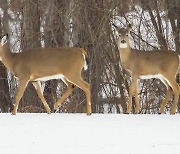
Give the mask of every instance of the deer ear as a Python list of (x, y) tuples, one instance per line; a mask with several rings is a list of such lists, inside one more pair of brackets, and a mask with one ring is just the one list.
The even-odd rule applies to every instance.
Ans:
[(116, 28), (114, 29), (118, 30), (118, 28), (115, 24), (111, 24)]
[(7, 43), (8, 35), (9, 34), (7, 34), (3, 36), (1, 40), (1, 44), (2, 46)]
[(128, 32), (130, 32), (134, 24), (132, 20), (131, 23), (128, 24), (127, 29), (128, 27)]
[(132, 22), (128, 24), (128, 28), (132, 28), (134, 25), (133, 21), (130, 21)]

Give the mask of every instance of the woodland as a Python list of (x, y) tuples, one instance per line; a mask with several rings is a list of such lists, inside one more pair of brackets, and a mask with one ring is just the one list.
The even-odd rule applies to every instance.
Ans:
[[(132, 21), (134, 25), (130, 34), (130, 42), (131, 47), (140, 50), (149, 50), (166, 48), (174, 51), (180, 54), (180, 0), (0, 0), (0, 37), (7, 33), (9, 34), (9, 41), (8, 46), (13, 53), (24, 52), (28, 49), (39, 47), (81, 47), (85, 49), (88, 55), (89, 63), (88, 70), (82, 72), (83, 78), (90, 84), (91, 90), (92, 113), (124, 113), (126, 110), (126, 106), (129, 98), (128, 91), (131, 80), (130, 76), (125, 72), (120, 62), (117, 44), (117, 37), (116, 32), (112, 25), (115, 24), (120, 27), (124, 27)], [(167, 91), (166, 88), (159, 79), (150, 79), (146, 80), (139, 80), (140, 114), (157, 114), (161, 103)], [(0, 112), (10, 112), (10, 107), (14, 104), (16, 91), (19, 83), (0, 61)], [(59, 109), (59, 113), (84, 113), (86, 110), (86, 98), (84, 92), (76, 87), (73, 92), (64, 102)], [(38, 97), (34, 87), (29, 83), (19, 105), (18, 112), (37, 112), (39, 113), (46, 112), (43, 105)], [(44, 96), (52, 111), (54, 104), (61, 95), (66, 91), (66, 85), (60, 80), (50, 80), (42, 84)], [(172, 96), (165, 110), (165, 113), (169, 112), (173, 97)], [(177, 112), (180, 112), (180, 106), (179, 104)], [(133, 109), (132, 114), (134, 111), (134, 99), (133, 102)], [(176, 81), (179, 82), (179, 74)]]

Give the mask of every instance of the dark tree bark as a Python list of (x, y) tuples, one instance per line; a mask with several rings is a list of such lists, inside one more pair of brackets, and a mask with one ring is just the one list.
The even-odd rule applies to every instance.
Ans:
[[(11, 106), (10, 102), (11, 104), (11, 100), (10, 93), (8, 83), (8, 75), (6, 67), (1, 63), (3, 62), (0, 62), (0, 71), (1, 69), (0, 76), (0, 108), (1, 112), (9, 112)], [(8, 2), (5, 0), (2, 1), (3, 6), (2, 4), (2, 9), (4, 13), (2, 20), (0, 16), (0, 37), (5, 34), (8, 33), (8, 25), (9, 27), (8, 22), (9, 18), (8, 17)]]
[[(45, 47), (60, 47), (67, 46), (66, 38), (65, 34), (68, 29), (68, 20), (66, 12), (69, 11), (68, 9), (70, 1), (69, 0), (65, 1), (61, 0), (59, 1), (54, 0), (50, 1), (47, 1), (46, 5), (48, 6), (44, 15), (45, 21), (44, 29), (45, 33), (44, 35)], [(66, 88), (66, 87), (61, 81), (57, 80), (53, 80), (51, 81), (47, 81), (45, 85), (44, 92), (45, 97), (51, 108), (53, 108), (54, 104), (58, 99), (58, 93), (60, 93), (60, 95), (63, 95), (63, 93)], [(57, 88), (59, 84), (60, 89), (59, 87), (58, 91), (59, 90), (57, 93)], [(64, 106), (63, 108), (63, 102), (61, 109), (63, 110)]]

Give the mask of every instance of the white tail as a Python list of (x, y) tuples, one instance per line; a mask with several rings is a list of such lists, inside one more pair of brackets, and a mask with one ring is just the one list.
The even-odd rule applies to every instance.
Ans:
[(73, 90), (75, 85), (82, 89), (85, 92), (87, 100), (87, 115), (91, 114), (90, 88), (89, 84), (82, 79), (81, 74), (83, 67), (87, 65), (86, 58), (87, 55), (83, 48), (72, 48), (68, 47), (64, 48), (37, 48), (26, 51), (19, 53), (12, 53), (6, 49), (7, 36), (5, 36), (1, 39), (0, 52), (0, 58), (2, 62), (19, 80), (19, 87), (16, 95), (15, 104), (12, 114), (15, 115), (19, 104), (19, 102), (28, 83), (28, 82), (32, 82), (36, 90), (38, 95), (40, 98), (46, 109), (47, 113), (51, 112), (49, 107), (44, 97), (43, 98), (43, 93), (41, 89), (40, 81), (44, 81), (52, 79), (62, 79), (67, 86), (67, 90), (62, 97), (58, 99), (58, 100), (54, 105), (54, 109), (57, 110), (59, 106), (69, 95)]
[(87, 54), (85, 53), (83, 53), (84, 63), (84, 70), (87, 70), (88, 68), (88, 63)]
[(131, 49), (129, 41), (129, 33), (131, 29), (132, 26), (130, 25), (126, 28), (118, 28), (118, 27), (114, 25), (119, 35), (118, 43), (117, 43), (119, 51), (121, 62), (123, 66), (130, 74), (132, 78), (132, 81), (129, 90), (129, 102), (127, 108), (127, 113), (131, 113), (132, 103), (132, 96), (135, 92), (135, 98), (136, 105), (135, 112), (138, 113), (140, 109), (138, 95), (138, 79), (157, 78), (158, 78), (166, 85), (167, 89), (167, 93), (165, 98), (161, 105), (159, 112), (160, 113), (162, 113), (172, 93), (171, 89), (172, 89), (174, 93), (174, 97), (173, 104), (171, 109), (170, 114), (175, 114), (176, 112), (177, 105), (179, 96), (179, 86), (176, 82), (176, 78), (178, 71), (180, 59), (179, 60), (178, 54), (173, 51), (163, 50), (146, 51), (142, 51), (134, 49)]

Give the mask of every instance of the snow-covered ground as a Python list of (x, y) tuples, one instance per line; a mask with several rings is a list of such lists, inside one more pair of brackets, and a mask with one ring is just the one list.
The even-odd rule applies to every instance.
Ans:
[(132, 154), (180, 154), (180, 115), (178, 114), (173, 116), (169, 115), (134, 115), (112, 114), (92, 114), (92, 116), (87, 116), (84, 114), (53, 114), (49, 115), (45, 114), (30, 114), (28, 113), (24, 114), (18, 113), (15, 117), (10, 114), (0, 114), (0, 154), (60, 154)]

